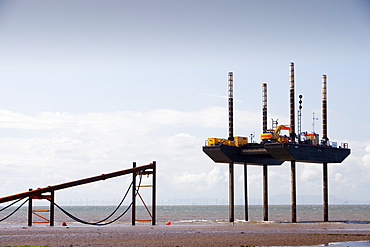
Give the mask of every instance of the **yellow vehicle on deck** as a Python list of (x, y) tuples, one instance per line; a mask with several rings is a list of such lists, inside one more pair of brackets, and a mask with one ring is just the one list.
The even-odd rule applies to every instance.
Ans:
[(275, 128), (276, 129), (271, 129), (266, 132), (262, 133), (260, 137), (262, 141), (267, 142), (267, 141), (272, 142), (287, 142), (289, 141), (289, 137), (287, 136), (280, 135), (281, 130), (290, 130), (290, 127), (287, 125), (280, 125)]
[(245, 137), (235, 136), (233, 141), (231, 140), (226, 139), (222, 138), (208, 138), (207, 142), (207, 146), (228, 145), (226, 146), (237, 146), (239, 147), (244, 145), (248, 143), (248, 137)]

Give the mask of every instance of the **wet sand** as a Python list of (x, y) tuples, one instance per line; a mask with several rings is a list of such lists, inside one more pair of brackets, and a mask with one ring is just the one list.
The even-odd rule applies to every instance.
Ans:
[(71, 226), (66, 227), (58, 226), (53, 227), (45, 226), (34, 226), (30, 227), (20, 226), (0, 226), (0, 246), (44, 245), (51, 246), (298, 246), (317, 245), (336, 242), (361, 241), (370, 241), (370, 224), (326, 223), (239, 223), (235, 224), (227, 223), (222, 224), (208, 224), (200, 225), (196, 224), (188, 225), (159, 225), (155, 226), (147, 225), (122, 225), (99, 227)]

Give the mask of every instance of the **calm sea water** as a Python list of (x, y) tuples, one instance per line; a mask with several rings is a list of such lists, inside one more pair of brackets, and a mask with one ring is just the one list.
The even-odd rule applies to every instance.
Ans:
[[(202, 206), (198, 205), (176, 206), (162, 206), (157, 206), (157, 224), (164, 224), (169, 221), (175, 224), (198, 224), (219, 223), (228, 222), (229, 217), (228, 212), (228, 206), (222, 205), (210, 205)], [(336, 221), (354, 223), (370, 224), (370, 205), (333, 205), (329, 207), (329, 221), (336, 222)], [(86, 221), (95, 222), (103, 219), (112, 213), (116, 207), (114, 206), (64, 206), (63, 208), (75, 216)], [(297, 205), (297, 220), (300, 222), (318, 222), (323, 221), (323, 209), (321, 205)], [(291, 222), (291, 210), (290, 205), (272, 205), (268, 207), (269, 213), (269, 221), (280, 222)], [(0, 225), (27, 225), (27, 214), (28, 210), (27, 206), (24, 206), (13, 215), (0, 223)], [(263, 221), (263, 206), (251, 205), (248, 210), (249, 221)], [(65, 222), (75, 225), (83, 225), (80, 223), (75, 222), (58, 209), (56, 207), (55, 212), (55, 225)], [(245, 221), (244, 206), (235, 205), (235, 221)], [(148, 220), (150, 216), (143, 206), (137, 206), (137, 219)], [(131, 209), (126, 214), (113, 224), (131, 224)], [(0, 219), (2, 219), (16, 208), (12, 207), (0, 212)], [(111, 219), (117, 218), (128, 206), (122, 206)], [(47, 210), (48, 206), (39, 206), (35, 205), (33, 209), (40, 210)], [(41, 211), (40, 215), (49, 218), (49, 213)], [(33, 220), (43, 220), (35, 216), (33, 216)], [(1, 209), (7, 205), (0, 205)], [(137, 224), (148, 224), (147, 222)]]

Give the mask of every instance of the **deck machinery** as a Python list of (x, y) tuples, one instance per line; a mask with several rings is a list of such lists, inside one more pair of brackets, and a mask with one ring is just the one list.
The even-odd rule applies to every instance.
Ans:
[[(324, 187), (327, 187), (327, 180), (326, 176), (328, 163), (340, 163), (351, 153), (347, 143), (343, 143), (339, 146), (334, 142), (329, 142), (327, 135), (327, 106), (326, 83), (326, 75), (322, 75), (322, 124), (323, 134), (321, 142), (317, 133), (301, 133), (297, 136), (295, 132), (294, 76), (294, 64), (290, 62), (290, 125), (276, 125), (270, 130), (267, 129), (267, 84), (263, 82), (262, 89), (263, 129), (260, 143), (248, 143), (248, 137), (233, 136), (233, 120), (232, 91), (233, 81), (229, 71), (229, 135), (228, 139), (216, 138), (208, 138), (206, 145), (202, 149), (215, 163), (244, 164), (246, 170), (246, 165), (262, 165), (267, 176), (267, 166), (277, 166), (282, 164), (286, 161), (291, 161), (292, 165), (292, 183), (294, 192), (292, 192), (292, 203), (294, 207), (292, 214), (292, 221), (296, 223), (295, 210), (295, 162), (316, 163), (320, 163), (324, 164)], [(324, 188), (324, 200), (326, 217), (324, 212), (324, 221), (327, 221), (327, 192), (327, 188)], [(283, 130), (289, 130), (288, 136), (279, 133)], [(265, 182), (267, 187), (267, 177)], [(267, 215), (264, 219), (267, 220)], [(267, 198), (265, 200), (267, 205)]]

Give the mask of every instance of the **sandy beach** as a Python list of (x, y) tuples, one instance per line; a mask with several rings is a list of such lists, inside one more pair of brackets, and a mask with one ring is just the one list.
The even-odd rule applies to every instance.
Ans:
[(67, 227), (57, 226), (53, 227), (45, 226), (34, 226), (30, 227), (22, 226), (4, 226), (0, 227), (0, 246), (9, 246), (39, 245), (56, 246), (287, 246), (318, 245), (336, 242), (359, 241), (370, 241), (370, 224), (326, 223), (237, 223), (235, 224), (227, 223), (222, 224), (192, 225), (159, 225), (155, 226), (147, 225), (122, 225), (99, 227), (69, 226)]

